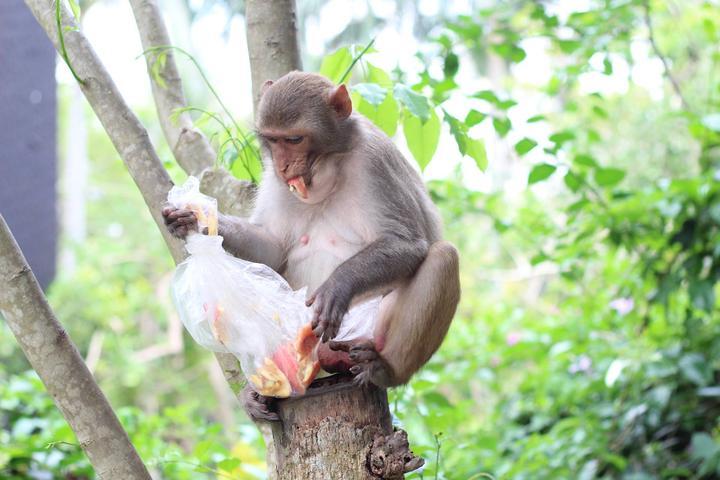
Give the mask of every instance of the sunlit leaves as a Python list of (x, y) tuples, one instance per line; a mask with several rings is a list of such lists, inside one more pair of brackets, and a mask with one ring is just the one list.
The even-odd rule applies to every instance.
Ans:
[(608, 168), (598, 167), (594, 172), (594, 177), (597, 184), (604, 187), (608, 187), (613, 186), (617, 184), (623, 179), (625, 175), (625, 171), (620, 169), (614, 168)]
[(374, 83), (360, 83), (352, 86), (352, 90), (357, 92), (365, 101), (374, 106), (378, 106), (385, 100), (387, 93), (386, 89)]
[(393, 91), (395, 98), (401, 102), (412, 115), (419, 118), (422, 122), (426, 122), (431, 117), (431, 108), (428, 99), (424, 96), (414, 91), (404, 84), (396, 84)]
[(526, 137), (517, 142), (514, 147), (517, 154), (521, 156), (525, 155), (537, 146), (537, 142), (531, 139)]
[(534, 166), (530, 172), (528, 179), (528, 184), (531, 185), (547, 179), (556, 171), (557, 167), (553, 165), (545, 163), (543, 163)]
[(407, 110), (404, 112), (403, 129), (408, 147), (421, 169), (423, 171), (434, 155), (437, 148), (441, 130), (440, 125), (440, 121), (434, 110), (429, 110), (429, 119), (425, 122)]
[(487, 115), (475, 109), (471, 109), (466, 116), (465, 120), (465, 124), (469, 127), (475, 126), (483, 121), (487, 116)]
[(337, 50), (333, 53), (324, 57), (320, 69), (319, 73), (330, 79), (334, 83), (338, 83), (353, 61), (353, 57), (348, 47), (344, 47)]
[(387, 93), (383, 101), (378, 105), (373, 105), (367, 101), (358, 92), (352, 92), (353, 105), (356, 110), (364, 115), (387, 134), (390, 137), (394, 136), (397, 130), (400, 113), (399, 105), (390, 92)]
[(444, 112), (444, 118), (450, 127), (450, 131), (454, 138), (462, 155), (467, 155), (474, 159), (476, 164), (482, 172), (487, 168), (487, 156), (484, 143), (480, 140), (471, 138), (468, 133), (469, 128), (467, 124), (460, 121), (446, 112)]

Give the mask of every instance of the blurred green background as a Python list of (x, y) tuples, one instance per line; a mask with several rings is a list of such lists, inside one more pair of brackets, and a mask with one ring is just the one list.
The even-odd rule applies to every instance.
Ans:
[[(333, 75), (375, 37), (373, 48), (355, 66), (351, 79), (356, 107), (384, 128), (419, 167), (444, 218), (446, 235), (461, 251), (462, 302), (443, 347), (409, 385), (389, 392), (395, 422), (408, 431), (414, 451), (426, 458), (426, 467), (407, 478), (440, 479), (720, 479), (720, 318), (716, 296), (720, 264), (720, 4), (712, 0), (643, 1), (639, 0), (297, 1), (305, 68)], [(62, 169), (60, 213), (81, 207), (83, 235), (63, 221), (58, 275), (48, 291), (52, 306), (87, 361), (142, 456), (159, 479), (265, 478), (263, 441), (232, 396), (211, 356), (184, 334), (167, 295), (173, 264), (141, 197), (97, 120), (79, 97), (66, 66), (58, 65), (60, 165), (68, 166), (69, 145), (80, 142), (88, 148), (79, 160), (88, 176)], [(94, 478), (88, 462), (3, 322), (0, 328), (0, 478)], [(194, 55), (242, 125), (251, 126), (251, 108), (241, 0), (181, 0), (163, 2), (174, 41)], [(184, 179), (160, 133), (128, 5), (120, 1), (81, 2), (83, 27), (148, 129), (176, 183)], [(221, 111), (191, 63), (178, 57), (191, 105), (213, 112)], [(238, 162), (239, 152), (229, 148), (217, 160), (242, 178), (248, 176)], [(223, 143), (218, 124), (199, 115), (200, 124), (217, 145)], [(109, 23), (133, 38), (114, 36)], [(70, 199), (67, 188), (84, 192)]]

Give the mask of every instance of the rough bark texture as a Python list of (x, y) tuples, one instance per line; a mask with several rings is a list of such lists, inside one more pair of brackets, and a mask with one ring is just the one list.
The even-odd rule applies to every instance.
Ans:
[[(161, 214), (161, 207), (166, 201), (167, 193), (172, 186), (171, 180), (152, 146), (147, 132), (125, 102), (117, 88), (86, 38), (76, 27), (75, 22), (63, 6), (62, 13), (65, 46), (70, 63), (82, 82), (80, 86), (89, 103), (95, 112), (142, 194), (153, 218), (157, 223), (174, 259), (179, 262), (186, 255), (181, 241), (171, 236), (165, 227)], [(60, 52), (55, 15), (55, 4), (53, 0), (25, 0), (25, 2), (55, 47)]]
[(36, 279), (21, 252), (1, 214), (0, 217), (0, 310), (26, 356), (71, 427), (100, 479), (151, 479), (149, 474), (107, 400), (80, 356), (77, 349), (55, 317)]
[(295, 0), (246, 0), (246, 8), (247, 40), (252, 79), (252, 90), (255, 107), (259, 99), (261, 87), (266, 80), (274, 80), (293, 70), (301, 70), (302, 66), (297, 39), (297, 25)]
[(392, 430), (386, 391), (375, 387), (358, 388), (341, 377), (333, 377), (316, 382), (304, 397), (279, 401), (278, 412), (282, 421), (271, 424), (275, 443), (274, 471), (268, 472), (279, 480), (310, 480), (329, 479), (362, 480), (378, 478), (371, 474), (367, 466), (367, 458), (370, 447), (376, 437), (390, 434)]
[(131, 5), (144, 50), (151, 85), (160, 124), (176, 159), (182, 168), (189, 174), (198, 176), (206, 168), (212, 167), (215, 161), (215, 152), (204, 134), (195, 128), (188, 112), (177, 115), (177, 121), (171, 121), (172, 112), (187, 106), (181, 80), (175, 62), (173, 50), (163, 50), (166, 57), (165, 66), (157, 71), (164, 82), (163, 86), (150, 74), (159, 52), (147, 52), (154, 47), (172, 46), (156, 0), (130, 0)]

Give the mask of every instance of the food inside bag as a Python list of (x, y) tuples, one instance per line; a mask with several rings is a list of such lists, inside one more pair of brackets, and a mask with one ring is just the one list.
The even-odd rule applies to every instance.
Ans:
[[(168, 196), (169, 204), (177, 208), (191, 209), (197, 215), (200, 231), (207, 227), (208, 235), (191, 233), (185, 241), (189, 257), (176, 268), (172, 283), (172, 297), (182, 322), (196, 342), (212, 351), (232, 353), (238, 358), (246, 378), (261, 395), (279, 397), (302, 395), (320, 370), (317, 354), (318, 339), (311, 330), (312, 310), (305, 305), (306, 289), (293, 291), (283, 278), (267, 266), (242, 260), (227, 253), (222, 246), (223, 238), (217, 235), (217, 205), (215, 199), (199, 193), (199, 181), (191, 176), (184, 185), (172, 189)], [(370, 336), (379, 305), (379, 298), (353, 308), (344, 319), (337, 340), (347, 340)]]

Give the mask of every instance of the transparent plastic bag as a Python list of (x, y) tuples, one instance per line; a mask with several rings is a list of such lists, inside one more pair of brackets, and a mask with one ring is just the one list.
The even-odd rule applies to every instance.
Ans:
[[(191, 176), (184, 185), (171, 189), (167, 200), (173, 207), (192, 209), (198, 217), (200, 230), (208, 227), (208, 236), (192, 232), (187, 238), (186, 248), (190, 256), (176, 268), (171, 289), (174, 303), (183, 323), (195, 341), (211, 351), (231, 353), (237, 357), (248, 380), (259, 393), (266, 396), (283, 397), (303, 394), (320, 369), (317, 354), (318, 339), (311, 331), (312, 310), (305, 306), (306, 290), (293, 291), (283, 278), (267, 266), (242, 260), (227, 253), (222, 246), (223, 238), (217, 235), (217, 205), (215, 199), (200, 193), (198, 180)], [(357, 306), (344, 318), (337, 340), (347, 340), (371, 336), (380, 300), (374, 299)]]

